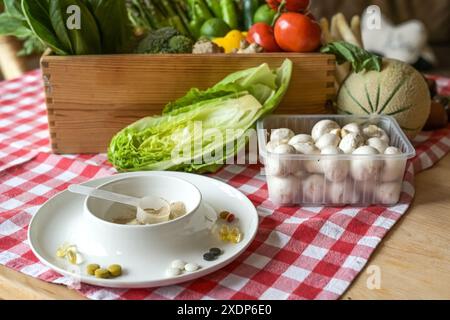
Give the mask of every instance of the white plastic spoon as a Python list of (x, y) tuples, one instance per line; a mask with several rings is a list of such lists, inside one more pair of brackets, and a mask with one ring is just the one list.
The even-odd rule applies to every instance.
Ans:
[[(139, 222), (143, 224), (154, 224), (168, 221), (170, 217), (170, 204), (162, 198), (154, 196), (149, 196), (142, 198), (138, 198), (99, 189), (78, 185), (71, 185), (67, 188), (70, 192), (96, 198), (132, 206), (137, 208), (137, 213), (136, 217)], [(149, 211), (153, 208), (154, 212)]]

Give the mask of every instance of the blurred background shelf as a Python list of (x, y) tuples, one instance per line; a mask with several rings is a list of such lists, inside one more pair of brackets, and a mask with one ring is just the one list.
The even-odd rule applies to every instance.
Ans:
[[(380, 6), (382, 12), (389, 19), (397, 24), (413, 19), (418, 19), (425, 23), (428, 30), (430, 43), (438, 58), (439, 64), (435, 69), (426, 71), (429, 73), (435, 73), (446, 76), (450, 76), (450, 1), (448, 0), (371, 0), (315, 0), (312, 5), (312, 12), (317, 18), (324, 17), (330, 18), (338, 12), (343, 12), (348, 19), (355, 15), (360, 15), (367, 6), (374, 4)], [(10, 37), (4, 38), (0, 37), (0, 79), (10, 79), (16, 77), (25, 71), (35, 69), (39, 67), (39, 57), (35, 56), (15, 59), (12, 53), (20, 50), (20, 43), (16, 40)]]

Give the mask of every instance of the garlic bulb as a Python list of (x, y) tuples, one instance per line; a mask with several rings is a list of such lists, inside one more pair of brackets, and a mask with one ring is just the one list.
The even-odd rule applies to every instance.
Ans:
[(276, 204), (281, 205), (291, 205), (296, 203), (300, 203), (302, 191), (301, 180), (295, 176), (281, 177), (271, 176), (267, 177), (269, 196), (270, 200)]
[(357, 204), (360, 200), (360, 196), (351, 180), (346, 180), (346, 181), (330, 183), (327, 187), (327, 200), (333, 204), (338, 205), (342, 205)]
[(377, 199), (381, 204), (388, 205), (394, 205), (399, 202), (401, 194), (402, 188), (402, 183), (398, 183), (397, 182), (393, 183), (385, 183), (378, 186), (376, 190), (376, 195)]
[(298, 167), (299, 161), (292, 160), (288, 159), (282, 159), (280, 156), (284, 155), (295, 154), (296, 152), (295, 148), (289, 145), (285, 144), (281, 144), (274, 149), (271, 155), (268, 156), (266, 160), (266, 174), (268, 175), (281, 176), (285, 176), (289, 175), (298, 171)]
[(325, 186), (325, 178), (321, 175), (312, 175), (303, 181), (303, 192), (304, 198), (308, 203), (313, 204), (317, 204), (325, 202), (326, 191)]
[[(351, 173), (353, 178), (358, 181), (376, 180), (383, 165), (383, 161), (379, 160), (372, 159), (368, 157), (366, 158), (356, 159), (351, 161)], [(354, 151), (352, 155), (378, 155), (379, 153), (375, 148), (368, 146), (363, 146)]]
[(385, 142), (389, 145), (390, 141), (390, 139), (387, 133), (382, 129), (375, 125), (368, 125), (363, 129), (363, 133), (366, 137), (367, 140), (371, 138), (379, 138)]
[(314, 141), (318, 141), (324, 134), (327, 134), (336, 129), (340, 129), (340, 127), (335, 121), (327, 120), (323, 120), (319, 122), (313, 127), (311, 135)]
[(334, 134), (328, 133), (329, 134), (325, 134), (319, 138), (320, 139), (316, 141), (316, 147), (322, 150), (323, 149), (329, 147), (337, 147), (339, 144), (341, 140), (338, 136)]
[[(325, 176), (329, 181), (338, 182), (344, 181), (347, 177), (349, 170), (349, 163), (347, 160), (337, 159), (329, 159), (323, 158), (319, 163), (323, 172)], [(335, 147), (326, 147), (321, 152), (322, 155), (339, 155), (344, 153), (341, 150)]]
[(377, 149), (380, 154), (384, 154), (386, 149), (390, 146), (383, 140), (379, 138), (371, 138), (367, 140), (367, 145)]
[(278, 129), (272, 130), (270, 141), (277, 142), (279, 142), (283, 144), (287, 144), (291, 138), (292, 138), (296, 135), (295, 134), (292, 130), (285, 128), (281, 128), (283, 129)]
[(289, 140), (288, 144), (294, 146), (298, 144), (314, 144), (314, 141), (310, 135), (304, 134), (300, 134), (295, 136)]
[[(386, 159), (384, 162), (384, 167), (381, 176), (381, 181), (386, 182), (401, 181), (404, 175), (407, 161), (406, 159)], [(388, 155), (402, 155), (402, 151), (395, 147), (388, 147), (383, 154)]]
[(352, 154), (355, 150), (364, 145), (364, 140), (363, 136), (357, 133), (349, 133), (344, 136), (339, 145), (339, 148), (346, 154)]

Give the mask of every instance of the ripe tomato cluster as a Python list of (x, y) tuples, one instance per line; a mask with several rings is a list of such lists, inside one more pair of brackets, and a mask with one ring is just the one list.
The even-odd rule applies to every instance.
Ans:
[(273, 26), (263, 23), (257, 23), (252, 26), (248, 33), (247, 40), (250, 43), (256, 43), (265, 49), (266, 52), (278, 52), (282, 51), (291, 52), (312, 52), (318, 49), (321, 43), (321, 27), (314, 18), (308, 11), (310, 0), (267, 0), (268, 5), (274, 10), (278, 10), (278, 14)]

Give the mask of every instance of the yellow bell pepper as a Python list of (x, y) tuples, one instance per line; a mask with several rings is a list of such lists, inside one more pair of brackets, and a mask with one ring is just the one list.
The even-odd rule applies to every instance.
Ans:
[(212, 41), (219, 46), (225, 49), (225, 53), (232, 53), (235, 49), (239, 49), (240, 47), (241, 41), (246, 39), (246, 33), (244, 33), (238, 30), (231, 30), (225, 37), (221, 38), (214, 38)]

